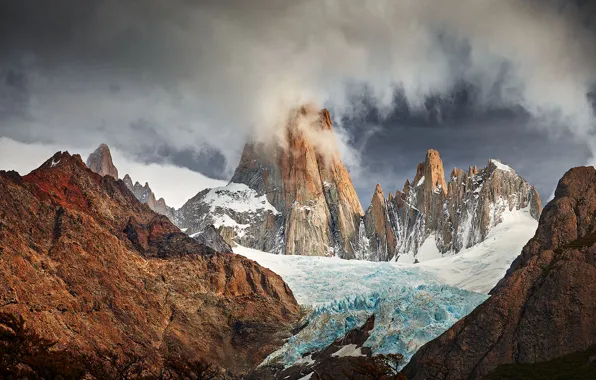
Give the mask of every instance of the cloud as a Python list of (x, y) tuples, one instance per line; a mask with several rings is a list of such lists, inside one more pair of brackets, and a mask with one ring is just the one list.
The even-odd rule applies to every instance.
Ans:
[[(227, 185), (227, 181), (213, 179), (186, 168), (165, 164), (145, 164), (130, 160), (125, 153), (112, 149), (113, 162), (118, 169), (122, 178), (126, 173), (130, 175), (133, 181), (143, 184), (147, 181), (157, 198), (163, 197), (170, 207), (180, 208), (185, 202), (203, 189)], [(93, 149), (81, 149), (71, 146), (47, 144), (25, 144), (6, 138), (0, 137), (0, 170), (14, 170), (24, 175), (37, 168), (57, 151), (68, 151), (73, 154), (78, 152), (85, 161)]]
[[(540, 127), (557, 134), (569, 130), (580, 140), (593, 140), (594, 116), (586, 95), (595, 78), (593, 32), (585, 27), (579, 9), (563, 1), (477, 0), (347, 0), (157, 1), (127, 2), (118, 0), (58, 1), (52, 3), (30, 0), (27, 5), (3, 5), (1, 24), (11, 32), (11, 39), (3, 42), (8, 53), (0, 62), (4, 79), (0, 85), (0, 101), (11, 106), (0, 109), (2, 134), (23, 141), (93, 145), (103, 141), (136, 157), (165, 148), (172, 151), (202, 151), (205, 147), (219, 151), (226, 159), (226, 173), (233, 171), (243, 143), (251, 134), (263, 139), (278, 135), (292, 108), (305, 104), (330, 107), (338, 118), (358, 114), (361, 109), (349, 92), (365, 86), (370, 90), (368, 98), (384, 115), (393, 110), (396, 90), (402, 94), (411, 110), (424, 110), (428, 96), (446, 97), (462, 82), (474, 87), (474, 105), (478, 110), (503, 107), (522, 107), (540, 122)], [(339, 133), (344, 158), (358, 168), (359, 155), (347, 133)]]

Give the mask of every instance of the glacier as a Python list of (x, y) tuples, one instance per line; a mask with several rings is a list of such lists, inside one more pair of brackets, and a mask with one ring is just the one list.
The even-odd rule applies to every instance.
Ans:
[(292, 290), (298, 302), (311, 311), (305, 319), (306, 327), (288, 340), (284, 346), (268, 356), (262, 365), (281, 364), (288, 366), (310, 362), (309, 355), (321, 350), (351, 330), (364, 324), (371, 315), (375, 314), (375, 325), (364, 347), (370, 347), (374, 354), (400, 352), (407, 360), (424, 344), (442, 333), (488, 298), (487, 294), (474, 292), (446, 285), (434, 274), (419, 266), (387, 262), (373, 262), (324, 257), (292, 256), (277, 255), (235, 246), (234, 251), (256, 261), (281, 275)]
[(431, 249), (424, 255), (429, 260), (414, 264), (395, 262), (376, 262), (356, 260), (346, 260), (335, 257), (288, 256), (272, 254), (240, 246), (234, 248), (235, 252), (251, 259), (279, 274), (292, 290), (298, 302), (310, 312), (305, 319), (306, 327), (287, 341), (285, 345), (268, 356), (262, 365), (281, 364), (285, 367), (312, 362), (310, 354), (320, 351), (352, 329), (362, 326), (371, 315), (375, 314), (375, 325), (364, 347), (370, 347), (373, 354), (402, 353), (407, 361), (422, 345), (437, 337), (487, 299), (488, 293), (504, 275), (506, 271), (536, 230), (537, 222), (530, 214), (528, 208), (504, 213), (502, 222), (493, 228), (483, 242), (454, 254), (441, 255)]
[(347, 296), (316, 308), (306, 319), (306, 327), (290, 338), (284, 346), (267, 357), (263, 365), (280, 363), (286, 366), (294, 365), (314, 353), (323, 349), (353, 329), (362, 326), (371, 314), (375, 314), (375, 325), (363, 347), (370, 347), (373, 354), (402, 353), (406, 361), (424, 344), (442, 333), (484, 301), (489, 296), (442, 285), (434, 285), (403, 286), (397, 285), (389, 289), (364, 295)]

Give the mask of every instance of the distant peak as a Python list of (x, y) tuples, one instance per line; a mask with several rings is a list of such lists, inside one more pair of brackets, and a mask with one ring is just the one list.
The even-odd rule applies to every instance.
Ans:
[(87, 166), (93, 171), (103, 176), (109, 175), (118, 180), (118, 170), (114, 165), (112, 159), (111, 153), (109, 148), (106, 144), (102, 143), (87, 159)]

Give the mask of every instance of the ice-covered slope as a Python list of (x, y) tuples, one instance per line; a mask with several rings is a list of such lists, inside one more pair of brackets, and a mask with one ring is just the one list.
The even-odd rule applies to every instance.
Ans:
[[(456, 255), (422, 262), (418, 265), (425, 272), (434, 274), (443, 283), (463, 289), (484, 293), (488, 293), (505, 274), (513, 261), (519, 254), (522, 248), (535, 233), (538, 223), (531, 215), (529, 209), (524, 209), (503, 213), (503, 222), (492, 228), (485, 239), (485, 240), (469, 248), (464, 249)], [(433, 247), (440, 258), (440, 254), (433, 243)], [(425, 255), (430, 252), (424, 251)]]
[(487, 294), (505, 274), (511, 263), (519, 254), (522, 248), (535, 232), (537, 224), (528, 209), (504, 212), (502, 223), (492, 229), (484, 241), (453, 256), (442, 257), (433, 243), (418, 252), (430, 259), (419, 264), (408, 264), (396, 262), (375, 262), (324, 257), (290, 256), (271, 254), (239, 246), (234, 251), (251, 259), (281, 275), (292, 290), (299, 303), (313, 309), (307, 319), (308, 325), (280, 349), (269, 356), (265, 364), (281, 363), (286, 366), (309, 361), (310, 355), (327, 346), (350, 330), (363, 324), (371, 314), (376, 314), (375, 326), (364, 346), (371, 348), (373, 353), (402, 353), (407, 360), (425, 343), (438, 336), (488, 298)]

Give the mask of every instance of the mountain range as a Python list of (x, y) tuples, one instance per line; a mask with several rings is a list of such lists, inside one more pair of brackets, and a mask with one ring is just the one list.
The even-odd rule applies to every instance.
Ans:
[(472, 379), (522, 378), (527, 372), (545, 378), (595, 378), (596, 255), (596, 168), (572, 168), (559, 182), (554, 198), (543, 209), (536, 189), (500, 160), (489, 160), (485, 168), (453, 169), (447, 182), (439, 152), (429, 150), (411, 182), (386, 197), (380, 186), (375, 187), (369, 207), (363, 209), (338, 152), (329, 111), (302, 106), (291, 113), (282, 141), (249, 141), (229, 185), (201, 191), (177, 211), (156, 198), (148, 184), (134, 183), (128, 174), (121, 180), (108, 147), (103, 143), (84, 163), (80, 156), (60, 151), (28, 175), (0, 171), (0, 345), (0, 372), (10, 378), (100, 378), (343, 379), (347, 378)]
[[(493, 227), (500, 223), (505, 212), (527, 208), (533, 218), (538, 219), (542, 208), (541, 201), (536, 189), (509, 167), (496, 160), (490, 160), (485, 169), (471, 167), (466, 171), (455, 169), (451, 172), (450, 181), (446, 183), (442, 161), (437, 151), (429, 150), (424, 161), (418, 165), (414, 180), (386, 198), (380, 186), (376, 187), (369, 206), (364, 212), (334, 141), (331, 117), (327, 110), (318, 111), (305, 107), (297, 111), (288, 124), (284, 145), (275, 145), (253, 142), (245, 146), (240, 162), (229, 185), (200, 192), (176, 212), (175, 223), (191, 235), (214, 223), (231, 246), (237, 244), (251, 248), (283, 254), (313, 255), (379, 261), (397, 260), (403, 262), (419, 261), (431, 256), (451, 255), (482, 242)], [(316, 133), (324, 132), (328, 138), (321, 143)], [(315, 132), (303, 130), (306, 122)], [(424, 245), (424, 254), (419, 253)]]

